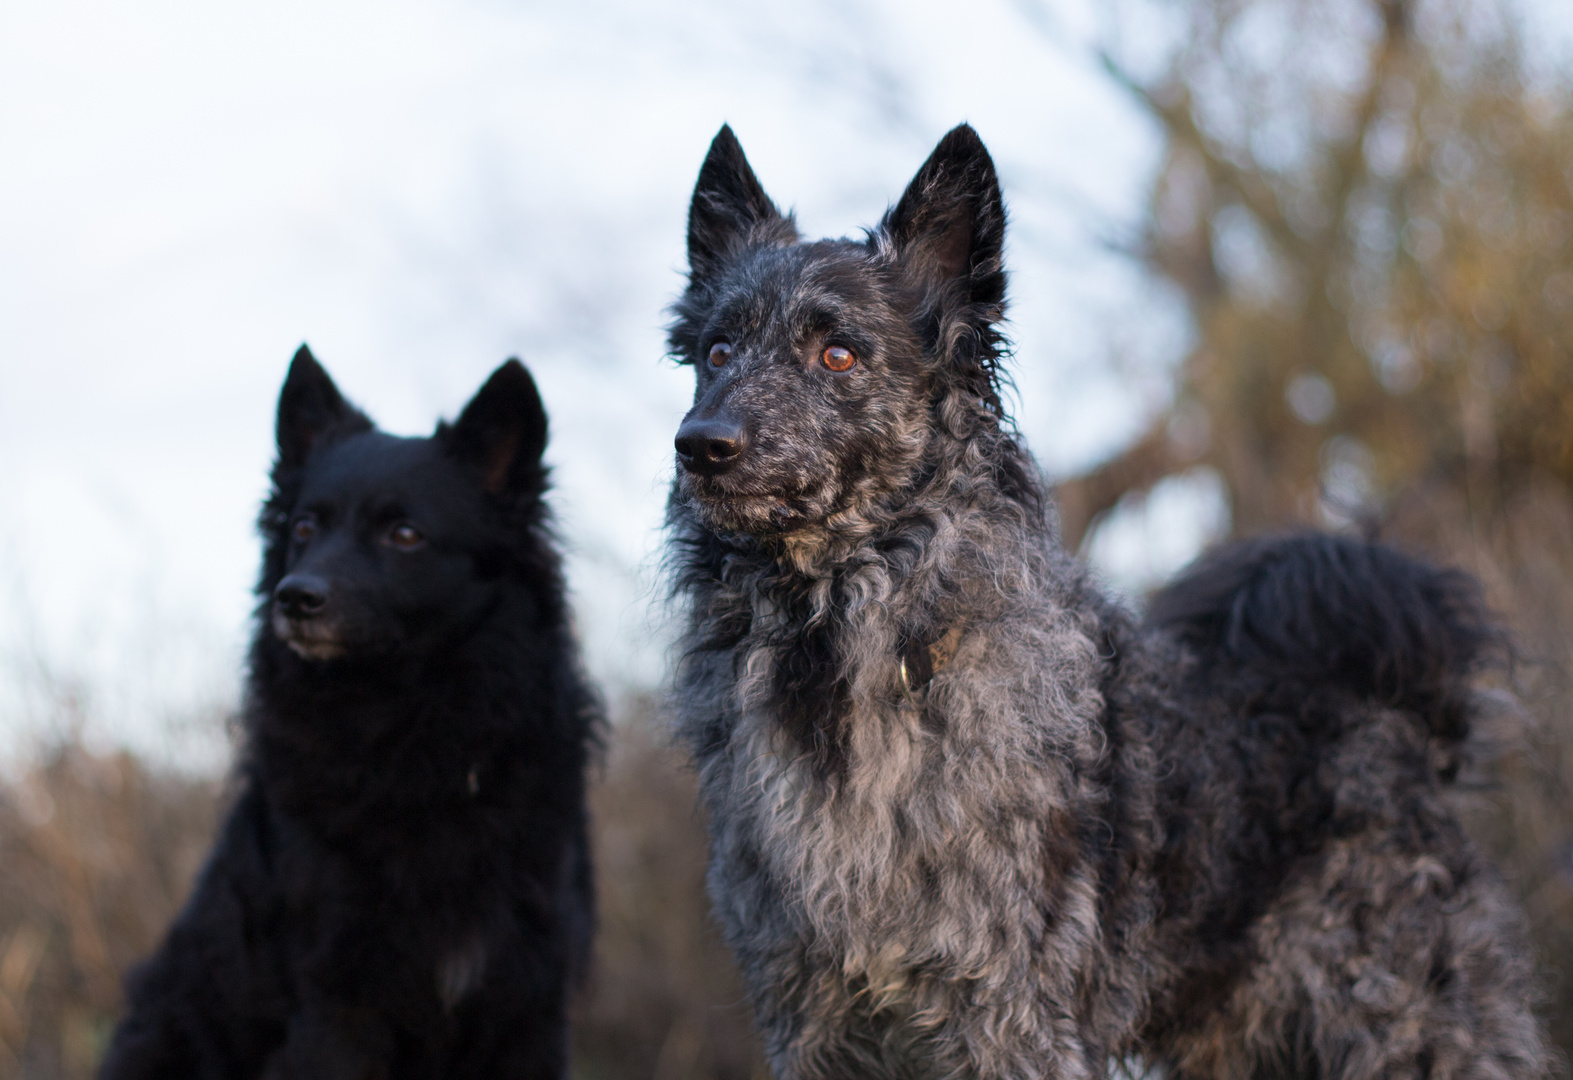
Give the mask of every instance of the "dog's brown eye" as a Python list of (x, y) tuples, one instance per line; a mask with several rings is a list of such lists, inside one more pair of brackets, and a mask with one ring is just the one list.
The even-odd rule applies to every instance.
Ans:
[(400, 523), (392, 528), (388, 535), (388, 539), (392, 546), (402, 550), (411, 550), (422, 545), (424, 538), (421, 533), (414, 527), (407, 523)]
[(829, 346), (824, 351), (821, 358), (824, 365), (829, 369), (835, 372), (844, 372), (849, 370), (856, 364), (856, 358), (850, 349), (839, 346)]
[(725, 365), (732, 354), (733, 346), (727, 341), (717, 341), (710, 348), (708, 358), (711, 365), (717, 367)]
[(305, 542), (312, 538), (317, 530), (317, 525), (313, 517), (308, 515), (296, 519), (291, 527), (291, 533), (297, 541)]

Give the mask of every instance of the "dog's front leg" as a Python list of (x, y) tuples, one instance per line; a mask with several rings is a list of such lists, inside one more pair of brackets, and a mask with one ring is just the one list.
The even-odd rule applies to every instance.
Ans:
[[(867, 1011), (834, 970), (788, 934), (772, 938), (773, 949), (756, 951), (747, 947), (760, 938), (734, 937), (734, 943), (755, 1008), (755, 1019), (764, 1043), (772, 1074), (778, 1080), (845, 1080), (850, 1077), (884, 1080), (913, 1077), (911, 1070), (904, 1070), (877, 1028), (869, 1023)], [(797, 947), (779, 947), (788, 942)]]
[(974, 995), (955, 995), (959, 1008), (924, 1041), (933, 1070), (926, 1074), (938, 1077), (965, 1077), (980, 1080), (1090, 1080), (1107, 1075), (1107, 1062), (1092, 1054), (1069, 1010), (1045, 1001), (1024, 987), (991, 1000)]
[(1105, 1064), (1090, 1050), (1068, 1008), (1058, 1007), (1020, 984), (990, 992), (967, 980), (914, 979), (905, 998), (871, 1009), (867, 994), (848, 989), (838, 978), (815, 979), (817, 993), (793, 995), (791, 1000), (776, 994), (757, 995), (759, 1021), (777, 1080), (844, 1080), (848, 1077), (888, 1080), (1086, 1080), (1103, 1075)]
[(1088, 1080), (1106, 1075), (1106, 1064), (1092, 1053), (1068, 1007), (1046, 1000), (1029, 985), (1018, 984), (986, 989), (969, 980), (948, 981), (919, 988), (909, 1022), (906, 1055), (912, 1067), (900, 1075), (950, 1080)]
[(846, 1080), (849, 1076), (872, 1080), (915, 1080), (928, 1074), (913, 1068), (906, 1058), (875, 1026), (844, 1013), (808, 1017), (780, 1018), (774, 1024), (762, 1016), (762, 1030), (765, 1035), (772, 1072), (778, 1080)]
[(912, 1028), (901, 1030), (862, 1026), (831, 1030), (819, 1029), (803, 1031), (768, 1056), (777, 1080), (846, 1080), (848, 1076), (876, 1080), (1090, 1080), (1102, 1074), (1091, 1067), (1078, 1039), (1068, 1030), (1062, 1040), (1031, 1038), (1003, 1041), (995, 1033), (978, 1030), (995, 1021), (979, 1014), (962, 1023), (926, 1030)]

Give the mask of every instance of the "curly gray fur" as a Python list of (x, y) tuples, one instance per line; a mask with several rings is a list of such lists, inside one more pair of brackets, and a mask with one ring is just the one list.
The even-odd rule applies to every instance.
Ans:
[[(1055, 539), (1030, 459), (1003, 419), (994, 383), (1004, 296), (998, 187), (981, 142), (964, 126), (949, 135), (869, 240), (805, 244), (764, 195), (727, 128), (711, 147), (690, 218), (691, 283), (672, 330), (673, 352), (699, 369), (694, 416), (727, 418), (747, 449), (714, 476), (684, 462), (671, 501), (674, 572), (689, 613), (674, 694), (681, 732), (696, 760), (714, 844), (709, 881), (717, 915), (745, 975), (778, 1077), (1083, 1078), (1139, 1058), (1180, 1077), (1539, 1077), (1548, 1070), (1519, 916), (1446, 807), (1437, 749), (1458, 733), (1436, 731), (1401, 681), (1381, 700), (1340, 671), (1298, 668), (1251, 637), (1253, 622), (1215, 641), (1209, 618), (1251, 590), (1176, 586), (1167, 620), (1140, 625), (1098, 593)], [(1313, 599), (1294, 572), (1277, 591), (1272, 573), (1310, 567), (1366, 585), (1358, 552), (1295, 538), (1222, 558), (1232, 575), (1264, 584), (1252, 610), (1269, 622), (1275, 597), (1300, 612)], [(902, 650), (964, 625), (955, 656), (914, 694), (901, 684)], [(1468, 635), (1473, 593), (1440, 577), (1445, 612), (1417, 586), (1415, 618)], [(827, 341), (859, 341), (857, 380), (832, 381), (813, 361)], [(1458, 698), (1486, 648), (1481, 632), (1446, 684)], [(1390, 572), (1431, 581), (1429, 568), (1395, 555)], [(705, 367), (712, 340), (726, 343), (725, 367)]]

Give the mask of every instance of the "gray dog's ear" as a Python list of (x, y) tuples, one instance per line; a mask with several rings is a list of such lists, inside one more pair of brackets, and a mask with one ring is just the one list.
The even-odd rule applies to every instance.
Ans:
[(724, 124), (713, 140), (698, 177), (689, 210), (687, 241), (691, 281), (702, 281), (714, 275), (728, 259), (753, 242), (788, 243), (796, 239), (796, 229), (789, 217), (784, 216), (765, 193), (730, 127)]
[(372, 429), (371, 422), (346, 401), (326, 371), (315, 358), (306, 345), (302, 344), (293, 358), (280, 394), (276, 417), (276, 438), (279, 466), (292, 469), (303, 465), (310, 453), (327, 438)]
[(916, 175), (895, 207), (887, 213), (882, 226), (903, 265), (922, 282), (935, 288), (958, 281), (963, 302), (996, 305), (1004, 303), (1005, 281), (1002, 259), (1005, 218), (996, 169), (978, 134), (968, 124), (961, 124), (945, 135)]
[(538, 489), (543, 475), (539, 463), (547, 441), (547, 417), (535, 382), (523, 364), (514, 357), (498, 367), (466, 406), (455, 423), (438, 429), (438, 435), (456, 457), (479, 468), (484, 489), (495, 496), (522, 489)]

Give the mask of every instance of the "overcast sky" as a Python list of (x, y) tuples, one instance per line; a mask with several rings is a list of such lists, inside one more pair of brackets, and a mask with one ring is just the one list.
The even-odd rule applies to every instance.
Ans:
[(1006, 0), (975, 0), (966, 10), (936, 2), (644, 5), (608, 0), (566, 6), (481, 0), (284, 0), (247, 6), (198, 0), (58, 0), (0, 7), (0, 749), (36, 731), (41, 672), (82, 686), (96, 737), (179, 754), (198, 754), (168, 722), (235, 699), (258, 552), (252, 524), (272, 452), (272, 408), (291, 353), (306, 340), (346, 393), (389, 431), (417, 435), (455, 411), (506, 356), (521, 355), (540, 382), (554, 429), (548, 454), (585, 642), (594, 672), (615, 689), (658, 682), (664, 661), (657, 550), (674, 430), (691, 394), (689, 373), (663, 359), (664, 309), (681, 285), (686, 200), (709, 140), (723, 120), (732, 123), (766, 187), (809, 234), (846, 234), (877, 220), (945, 130), (963, 119), (975, 124), (998, 161), (1012, 218), (1013, 322), (1021, 429), (1050, 470), (1072, 470), (1117, 446), (1156, 402), (1108, 364), (1110, 356), (1178, 354), (1184, 329), (1172, 305), (1099, 244), (1100, 234), (1139, 213), (1158, 150), (1156, 133), (1090, 62), (1085, 43), (1102, 33), (1100, 0), (1053, 2), (1047, 31)]

